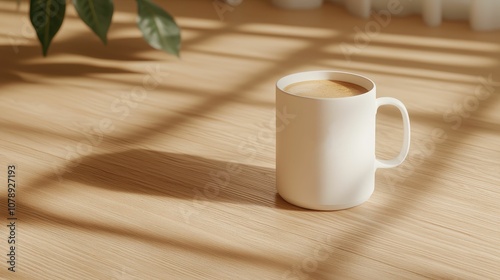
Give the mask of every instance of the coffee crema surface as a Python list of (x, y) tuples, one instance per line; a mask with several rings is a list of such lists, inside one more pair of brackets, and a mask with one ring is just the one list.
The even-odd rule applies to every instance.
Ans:
[(320, 98), (329, 98), (348, 97), (366, 93), (368, 90), (361, 86), (348, 82), (332, 80), (310, 80), (308, 81), (304, 81), (291, 84), (285, 87), (284, 90), (289, 93), (299, 96), (307, 97)]

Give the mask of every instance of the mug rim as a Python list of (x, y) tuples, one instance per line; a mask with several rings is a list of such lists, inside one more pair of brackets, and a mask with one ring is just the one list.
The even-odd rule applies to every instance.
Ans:
[[(307, 99), (322, 100), (333, 100), (346, 99), (359, 98), (375, 91), (376, 89), (376, 84), (372, 80), (367, 77), (360, 74), (345, 71), (337, 70), (314, 70), (312, 71), (307, 71), (297, 72), (281, 77), (276, 83), (276, 88), (281, 92), (294, 97)], [(358, 82), (340, 80), (340, 81), (352, 83), (367, 89), (367, 91), (363, 93), (352, 96), (334, 97), (336, 98), (326, 97), (318, 97), (302, 96), (287, 92), (284, 88), (289, 85), (300, 82), (314, 80), (328, 80), (323, 76), (332, 74), (341, 74), (341, 75), (354, 77), (356, 79), (365, 81), (365, 84), (369, 84), (369, 87), (362, 85)], [(312, 78), (316, 76), (319, 78)]]

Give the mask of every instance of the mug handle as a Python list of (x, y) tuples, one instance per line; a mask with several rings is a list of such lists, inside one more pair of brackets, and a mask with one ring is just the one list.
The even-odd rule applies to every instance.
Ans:
[(392, 159), (387, 160), (377, 159), (375, 161), (375, 168), (390, 168), (395, 167), (401, 164), (405, 159), (408, 154), (410, 145), (410, 122), (408, 113), (406, 108), (402, 102), (397, 99), (389, 97), (381, 97), (376, 99), (377, 111), (380, 106), (391, 105), (397, 107), (401, 113), (403, 122), (404, 134), (402, 147), (400, 152), (398, 156)]

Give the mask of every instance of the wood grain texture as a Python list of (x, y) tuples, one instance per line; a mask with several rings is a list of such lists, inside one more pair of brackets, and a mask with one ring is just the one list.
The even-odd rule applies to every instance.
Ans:
[[(13, 2), (1, 1), (0, 15), (0, 177), (4, 183), (8, 164), (17, 164), (17, 273), (7, 271), (7, 184), (1, 183), (0, 279), (500, 279), (500, 32), (474, 33), (465, 22), (444, 22), (440, 28), (429, 28), (417, 17), (394, 18), (361, 46), (356, 29), (364, 30), (370, 21), (355, 18), (338, 6), (326, 4), (321, 9), (297, 12), (277, 9), (267, 1), (245, 1), (219, 18), (211, 1), (179, 1), (157, 2), (175, 16), (183, 31), (181, 60), (152, 49), (143, 41), (135, 23), (135, 2), (118, 3), (106, 46), (102, 45), (77, 17), (73, 7), (68, 7), (66, 20), (44, 59), (28, 20), (25, 2), (17, 13)], [(407, 161), (399, 168), (377, 171), (375, 193), (367, 203), (345, 211), (319, 212), (300, 209), (283, 201), (275, 192), (274, 82), (288, 73), (315, 69), (339, 69), (365, 74), (377, 83), (379, 96), (394, 96), (407, 105), (412, 123), (412, 147)], [(397, 153), (403, 136), (398, 110), (383, 107), (377, 115), (377, 156), (387, 159)], [(348, 61), (342, 47), (351, 47)]]

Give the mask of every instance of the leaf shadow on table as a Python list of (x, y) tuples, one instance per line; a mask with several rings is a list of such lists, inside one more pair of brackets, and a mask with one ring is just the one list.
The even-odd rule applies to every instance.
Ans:
[[(64, 62), (54, 59), (49, 59), (35, 62), (31, 61), (41, 55), (38, 46), (24, 46), (21, 53), (14, 55), (1, 55), (2, 66), (0, 70), (0, 87), (8, 84), (25, 83), (39, 83), (42, 81), (51, 81), (56, 82), (60, 79), (66, 77), (78, 77), (96, 74), (128, 74), (136, 72), (126, 69), (117, 67), (100, 65), (91, 63), (71, 62)], [(11, 47), (6, 45), (0, 45), (0, 53), (6, 54), (11, 52)], [(45, 80), (39, 78), (31, 80), (22, 74), (41, 76), (45, 77)]]
[(238, 162), (228, 162), (204, 158), (196, 156), (140, 149), (134, 149), (121, 152), (106, 154), (101, 154), (87, 157), (73, 168), (68, 168), (63, 176), (64, 180), (69, 180), (113, 191), (173, 197), (189, 201), (202, 200), (238, 204), (251, 204), (286, 210), (300, 211), (304, 209), (289, 204), (276, 194), (275, 183), (275, 168), (260, 167)]
[[(62, 38), (58, 37), (51, 43), (47, 56), (43, 57), (40, 44), (34, 35), (17, 34), (9, 33), (0, 34), (0, 38), (7, 43), (0, 43), (0, 60), (2, 64), (0, 71), (0, 87), (10, 84), (30, 82), (23, 74), (41, 76), (48, 81), (60, 82), (60, 77), (80, 77), (98, 74), (125, 74), (138, 73), (118, 64), (121, 61), (131, 62), (136, 61), (146, 62), (161, 59), (168, 61), (178, 59), (153, 49), (137, 34), (130, 34), (111, 39), (107, 45), (103, 44), (87, 30), (80, 32), (75, 32)], [(131, 29), (136, 29), (135, 22), (123, 23), (113, 23), (113, 32), (120, 32)], [(156, 58), (146, 55), (147, 51), (158, 53)], [(40, 83), (43, 79), (33, 79), (32, 83)], [(72, 58), (61, 59), (61, 56), (67, 56)], [(106, 60), (108, 63), (101, 62)]]

